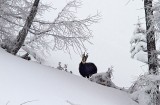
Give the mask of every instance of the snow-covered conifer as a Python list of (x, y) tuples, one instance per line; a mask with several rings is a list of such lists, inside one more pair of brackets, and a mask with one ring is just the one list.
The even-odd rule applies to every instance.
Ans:
[(142, 62), (146, 63), (148, 62), (147, 55), (147, 48), (146, 33), (145, 31), (142, 27), (140, 21), (138, 21), (138, 23), (136, 25), (135, 32), (134, 30), (133, 36), (130, 41), (131, 47), (130, 51), (131, 53), (131, 57), (136, 59)]

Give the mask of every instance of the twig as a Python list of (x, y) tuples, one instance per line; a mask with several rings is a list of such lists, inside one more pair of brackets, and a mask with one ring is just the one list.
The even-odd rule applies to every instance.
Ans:
[(5, 104), (7, 105), (11, 102), (9, 101)]
[(78, 105), (80, 104), (75, 104), (67, 100), (66, 101), (67, 103), (71, 105)]
[(36, 101), (39, 101), (37, 100), (30, 100), (32, 101), (27, 101), (20, 104), (21, 105), (23, 105), (29, 103)]

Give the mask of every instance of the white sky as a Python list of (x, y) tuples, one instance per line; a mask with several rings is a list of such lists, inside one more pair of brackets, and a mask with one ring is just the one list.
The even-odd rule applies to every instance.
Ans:
[[(146, 70), (144, 64), (138, 61), (131, 59), (130, 54), (130, 45), (129, 41), (132, 36), (135, 26), (137, 22), (138, 16), (141, 18), (145, 17), (144, 16), (143, 11), (143, 1), (139, 0), (133, 0), (135, 1), (130, 0), (129, 4), (125, 4), (129, 1), (127, 0), (81, 0), (83, 4), (79, 9), (77, 15), (80, 18), (84, 18), (88, 16), (89, 15), (93, 15), (97, 13), (98, 10), (101, 14), (102, 18), (99, 23), (95, 24), (93, 24), (91, 28), (93, 31), (93, 35), (95, 36), (91, 40), (93, 44), (94, 45), (88, 45), (87, 43), (87, 47), (89, 55), (88, 61), (90, 62), (94, 62), (97, 66), (98, 68), (98, 72), (104, 72), (108, 70), (106, 69), (112, 65), (113, 67), (114, 65), (113, 79), (116, 85), (121, 86), (127, 87), (131, 85), (131, 83), (135, 80), (138, 75), (143, 74)], [(73, 71), (74, 74), (79, 75), (78, 67), (81, 60), (81, 56), (74, 54), (73, 53), (72, 58), (67, 54), (62, 51), (54, 51), (52, 55), (53, 55), (52, 59), (50, 58), (51, 63), (54, 67), (57, 66), (59, 61), (61, 61), (63, 65), (64, 64), (68, 64), (68, 66), (69, 70)], [(54, 15), (56, 16), (57, 12), (61, 10), (69, 0), (42, 0), (52, 5), (53, 5), (54, 8), (58, 8), (54, 11), (50, 11), (50, 13), (45, 15), (45, 18), (51, 20), (55, 18)]]

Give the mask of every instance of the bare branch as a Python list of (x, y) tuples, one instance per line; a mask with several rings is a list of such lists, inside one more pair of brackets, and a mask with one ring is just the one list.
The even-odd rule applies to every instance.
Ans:
[[(92, 36), (91, 30), (89, 28), (90, 25), (99, 21), (100, 17), (101, 16), (97, 13), (96, 15), (92, 16), (88, 16), (87, 18), (83, 19), (76, 19), (75, 13), (77, 12), (72, 10), (76, 10), (80, 5), (80, 3), (76, 1), (71, 1), (66, 5), (58, 15), (53, 22), (44, 21), (34, 20), (33, 23), (38, 24), (44, 28), (38, 28), (40, 29), (29, 31), (33, 34), (37, 36), (32, 37), (32, 39), (28, 42), (26, 43), (33, 43), (31, 42), (36, 41), (40, 42), (41, 38), (44, 37), (48, 37), (52, 36), (53, 41), (52, 39), (52, 44), (54, 40), (54, 47), (51, 48), (60, 50), (64, 49), (68, 51), (69, 51), (70, 47), (71, 47), (76, 51), (80, 52), (84, 49), (86, 49), (83, 43), (86, 41), (86, 42), (90, 42), (89, 40)], [(73, 8), (75, 9), (72, 9)], [(32, 28), (33, 30), (33, 27)], [(40, 30), (42, 31), (39, 31)]]
[(22, 105), (33, 102), (37, 101), (39, 100), (30, 100), (32, 101), (27, 101), (20, 104), (21, 105)]

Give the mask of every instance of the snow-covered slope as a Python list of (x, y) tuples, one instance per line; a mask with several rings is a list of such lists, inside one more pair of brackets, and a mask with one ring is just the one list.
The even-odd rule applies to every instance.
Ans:
[(40, 65), (33, 62), (26, 61), (24, 60), (11, 55), (0, 49), (0, 105), (34, 105), (138, 105), (130, 99), (128, 94), (125, 93), (114, 89), (99, 85), (88, 80), (84, 78), (51, 68)]

